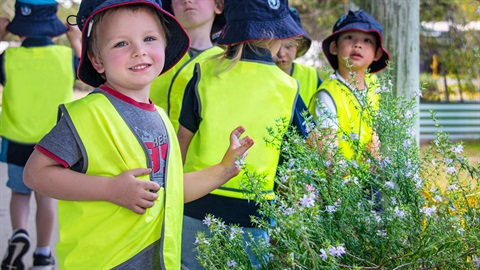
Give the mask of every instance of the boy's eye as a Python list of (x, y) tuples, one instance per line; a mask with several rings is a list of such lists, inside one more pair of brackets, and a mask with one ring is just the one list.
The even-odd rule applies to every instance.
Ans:
[(149, 37), (147, 37), (143, 40), (146, 41), (152, 41), (156, 40), (156, 38), (151, 36)]
[(127, 43), (122, 41), (123, 42), (120, 42), (116, 43), (114, 47), (122, 47), (127, 45)]
[(349, 40), (353, 39), (353, 36), (351, 35), (345, 35), (344, 38), (345, 39)]

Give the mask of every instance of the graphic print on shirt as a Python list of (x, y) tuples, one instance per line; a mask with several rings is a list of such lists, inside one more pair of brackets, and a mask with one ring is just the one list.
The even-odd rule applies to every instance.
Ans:
[(166, 161), (166, 157), (168, 150), (168, 138), (166, 134), (161, 134), (157, 136), (152, 136), (152, 134), (138, 128), (135, 128), (137, 133), (140, 137), (146, 146), (148, 150), (152, 163), (153, 177), (155, 182), (157, 182), (162, 187), (164, 183), (164, 178)]

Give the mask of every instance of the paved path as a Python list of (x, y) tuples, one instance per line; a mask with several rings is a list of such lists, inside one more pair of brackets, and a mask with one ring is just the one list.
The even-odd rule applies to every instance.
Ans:
[[(0, 258), (4, 258), (3, 257), (7, 248), (8, 240), (11, 236), (12, 230), (10, 220), (9, 210), (9, 206), (11, 194), (11, 190), (6, 186), (7, 178), (7, 164), (0, 162)], [(30, 209), (29, 221), (27, 230), (29, 233), (31, 240), (31, 246), (29, 251), (24, 257), (24, 262), (28, 268), (32, 265), (33, 252), (36, 246), (35, 216), (36, 206), (34, 198), (32, 193), (32, 197), (30, 203), (31, 208)], [(58, 233), (57, 226), (55, 221), (54, 235), (53, 233), (51, 244), (52, 253), (55, 254), (55, 245), (58, 240)]]

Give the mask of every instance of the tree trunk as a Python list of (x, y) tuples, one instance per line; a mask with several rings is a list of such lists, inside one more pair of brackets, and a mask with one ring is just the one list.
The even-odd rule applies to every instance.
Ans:
[(394, 69), (393, 73), (397, 96), (405, 96), (408, 98), (415, 98), (417, 102), (414, 109), (416, 116), (415, 125), (417, 144), (418, 145), (420, 141), (419, 134), (419, 101), (418, 92), (420, 88), (420, 57), (419, 53), (420, 31), (420, 0), (360, 0), (358, 6), (371, 14), (383, 27), (383, 45), (390, 54), (390, 64)]

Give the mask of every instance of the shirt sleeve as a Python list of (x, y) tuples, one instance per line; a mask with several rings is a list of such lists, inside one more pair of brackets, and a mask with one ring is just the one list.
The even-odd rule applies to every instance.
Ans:
[[(62, 163), (63, 165), (68, 164), (69, 167), (76, 168), (81, 168), (80, 162), (83, 161), (83, 157), (79, 147), (73, 133), (63, 116), (61, 117), (58, 122), (49, 133), (48, 133), (42, 138), (38, 144), (40, 147), (36, 149), (50, 157), (58, 161), (64, 161)], [(46, 150), (47, 152), (43, 151)]]
[(320, 124), (321, 122), (321, 127), (326, 128), (335, 128), (336, 126), (335, 121), (337, 112), (335, 103), (333, 99), (329, 93), (324, 88), (317, 93), (315, 104), (315, 114), (319, 119)]
[(194, 133), (198, 130), (201, 118), (200, 117), (199, 107), (199, 102), (198, 98), (196, 94), (196, 89), (199, 79), (198, 72), (194, 72), (193, 76), (187, 85), (185, 91), (182, 104), (182, 107), (179, 119), (179, 123), (184, 127), (193, 133)]

